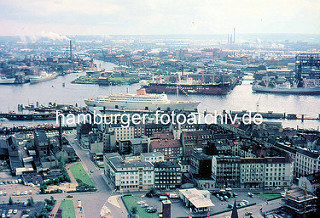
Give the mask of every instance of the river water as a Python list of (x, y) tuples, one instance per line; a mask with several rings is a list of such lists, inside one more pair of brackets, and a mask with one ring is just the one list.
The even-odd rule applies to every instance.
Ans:
[[(201, 102), (198, 108), (200, 112), (206, 110), (213, 113), (215, 110), (220, 113), (222, 110), (231, 111), (239, 111), (243, 110), (265, 112), (271, 111), (279, 113), (291, 113), (299, 115), (303, 114), (307, 117), (317, 118), (320, 113), (320, 96), (277, 95), (277, 94), (252, 93), (251, 88), (250, 81), (244, 81), (241, 86), (236, 86), (229, 95), (223, 96), (193, 95), (187, 96), (182, 93), (179, 94), (179, 100), (196, 100)], [(76, 84), (70, 83), (77, 77), (86, 73), (76, 73), (58, 77), (53, 80), (35, 84), (5, 85), (0, 85), (0, 112), (17, 111), (17, 104), (39, 103), (46, 105), (50, 102), (55, 102), (59, 104), (76, 104), (84, 106), (84, 98), (110, 94), (111, 87), (107, 86)], [(290, 120), (292, 121), (283, 120), (283, 126), (288, 127), (313, 128), (318, 129), (320, 125), (320, 120), (305, 120), (303, 123), (299, 120)], [(126, 85), (112, 86), (112, 93), (135, 93), (140, 86), (138, 83), (131, 85)], [(32, 125), (42, 123), (52, 123), (52, 121), (43, 121), (35, 122), (23, 121), (15, 122), (9, 121), (0, 122), (0, 124), (5, 126), (22, 125)], [(110, 63), (95, 60), (95, 63), (107, 70), (112, 70), (115, 65)], [(176, 95), (169, 95), (169, 99), (176, 99)], [(65, 83), (65, 87), (63, 87), (62, 83)]]

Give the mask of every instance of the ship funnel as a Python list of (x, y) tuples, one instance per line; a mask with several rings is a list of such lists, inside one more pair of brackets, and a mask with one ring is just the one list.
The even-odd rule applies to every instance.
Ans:
[(142, 88), (144, 89), (141, 89), (137, 90), (137, 95), (146, 95), (146, 89)]

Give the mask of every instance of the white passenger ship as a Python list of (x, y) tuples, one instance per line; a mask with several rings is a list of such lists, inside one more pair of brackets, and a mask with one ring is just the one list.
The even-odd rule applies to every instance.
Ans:
[(86, 105), (93, 107), (104, 107), (107, 109), (135, 110), (149, 110), (153, 111), (158, 110), (176, 110), (193, 111), (197, 111), (197, 106), (201, 103), (198, 101), (177, 101), (169, 100), (166, 94), (146, 94), (145, 89), (137, 90), (137, 94), (112, 94), (108, 96), (104, 96), (86, 99), (84, 101)]

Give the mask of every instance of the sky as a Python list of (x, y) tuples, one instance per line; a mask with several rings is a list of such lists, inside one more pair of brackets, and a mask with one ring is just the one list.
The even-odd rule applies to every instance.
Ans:
[(29, 36), (47, 33), (56, 33), (62, 35), (157, 35), (180, 34), (224, 34), (231, 33), (235, 27), (238, 33), (295, 33), (320, 34), (320, 0), (0, 0), (0, 36)]

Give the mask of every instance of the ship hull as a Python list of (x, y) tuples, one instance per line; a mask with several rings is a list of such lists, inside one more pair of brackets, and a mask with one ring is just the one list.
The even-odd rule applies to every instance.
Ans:
[(104, 101), (102, 102), (97, 100), (91, 99), (88, 99), (84, 100), (86, 105), (88, 106), (95, 107), (104, 107), (107, 109), (111, 109), (132, 110), (149, 110), (153, 111), (160, 110), (167, 110), (171, 111), (174, 110), (193, 111), (197, 111), (197, 106), (198, 106), (200, 102), (183, 102), (183, 101), (163, 103), (149, 103), (135, 102), (117, 101), (119, 102), (111, 101)]
[[(216, 95), (227, 95), (230, 91), (230, 86), (229, 82), (224, 84), (213, 84), (193, 85), (188, 85), (180, 84), (178, 85), (179, 89), (179, 92), (184, 92), (188, 94), (195, 94)], [(165, 84), (155, 83), (151, 83), (142, 87), (145, 88), (147, 93), (157, 93), (176, 94), (177, 92), (177, 85), (175, 84)]]
[(30, 78), (30, 83), (32, 84), (41, 82), (48, 81), (55, 79), (58, 75), (59, 74), (54, 73), (56, 74), (53, 74), (47, 77), (40, 77)]
[(310, 88), (276, 88), (258, 87), (252, 87), (252, 89), (254, 92), (267, 93), (286, 94), (290, 94), (305, 95), (320, 95), (320, 87)]
[(15, 78), (12, 78), (8, 79), (0, 79), (0, 84), (14, 84), (15, 82)]

